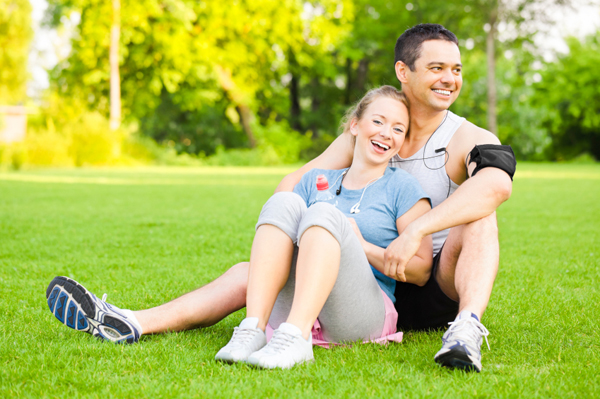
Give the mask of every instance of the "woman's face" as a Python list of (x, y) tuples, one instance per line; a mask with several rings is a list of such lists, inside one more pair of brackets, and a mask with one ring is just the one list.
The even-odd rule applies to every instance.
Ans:
[(397, 100), (387, 97), (379, 97), (368, 106), (360, 120), (353, 120), (351, 123), (350, 131), (356, 138), (354, 156), (356, 160), (360, 159), (368, 163), (378, 165), (387, 164), (392, 157), (397, 154), (404, 141), (409, 124), (409, 115), (408, 110), (404, 104)]

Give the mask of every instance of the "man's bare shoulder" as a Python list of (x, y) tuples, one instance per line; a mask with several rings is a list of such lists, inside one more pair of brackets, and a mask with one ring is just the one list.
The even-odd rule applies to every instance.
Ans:
[(451, 148), (454, 153), (459, 154), (463, 160), (475, 145), (488, 144), (500, 144), (499, 138), (492, 133), (484, 129), (477, 126), (469, 121), (465, 120), (457, 130), (451, 140), (448, 147)]
[(501, 144), (497, 136), (490, 132), (484, 129), (479, 127), (472, 123), (467, 120), (465, 120), (457, 130), (452, 140), (457, 139), (458, 143), (459, 142), (471, 147), (482, 144)]

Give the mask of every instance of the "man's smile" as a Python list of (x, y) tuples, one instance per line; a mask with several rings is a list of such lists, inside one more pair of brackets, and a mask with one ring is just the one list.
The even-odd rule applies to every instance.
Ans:
[(451, 95), (452, 91), (443, 89), (433, 89), (431, 90), (437, 93), (442, 95), (449, 96)]

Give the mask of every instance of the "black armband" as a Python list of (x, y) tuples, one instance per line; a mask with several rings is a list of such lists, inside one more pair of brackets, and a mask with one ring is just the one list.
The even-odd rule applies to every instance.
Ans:
[(503, 170), (509, 175), (512, 181), (516, 168), (516, 157), (510, 145), (504, 145), (487, 144), (483, 145), (476, 145), (469, 154), (469, 160), (468, 165), (473, 162), (475, 162), (477, 167), (473, 170), (472, 175), (473, 177), (480, 170), (487, 167), (494, 167)]

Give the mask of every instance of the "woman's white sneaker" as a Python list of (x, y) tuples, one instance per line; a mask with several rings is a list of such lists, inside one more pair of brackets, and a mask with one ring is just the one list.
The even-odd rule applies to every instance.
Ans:
[(248, 363), (261, 368), (271, 369), (276, 368), (286, 369), (302, 363), (314, 360), (312, 345), (312, 336), (307, 340), (303, 338), (301, 330), (294, 325), (287, 323), (282, 323), (278, 329), (274, 331), (272, 338), (266, 346), (260, 350), (251, 354), (247, 361)]
[(254, 352), (262, 348), (266, 345), (266, 336), (264, 332), (258, 328), (258, 318), (246, 318), (240, 323), (239, 327), (235, 327), (233, 335), (228, 344), (224, 347), (216, 354), (215, 359), (221, 361), (228, 363), (243, 362)]

